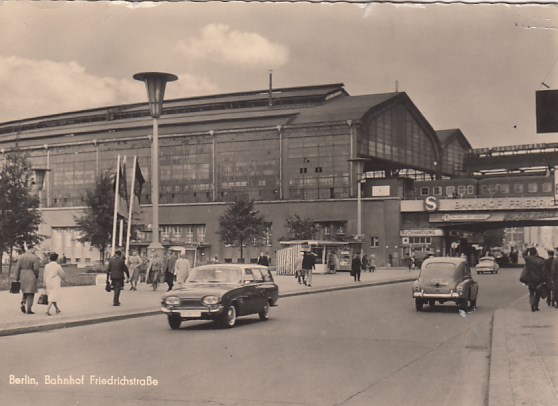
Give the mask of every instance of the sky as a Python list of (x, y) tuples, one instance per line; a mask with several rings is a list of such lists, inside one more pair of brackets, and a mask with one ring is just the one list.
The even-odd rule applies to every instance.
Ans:
[(252, 3), (222, 2), (193, 3), (57, 2), (0, 1), (0, 122), (93, 108), (146, 101), (145, 85), (132, 79), (134, 72), (161, 71), (176, 74), (180, 80), (168, 84), (165, 99), (267, 89), (271, 69), (274, 87), (284, 87), (342, 83), (350, 95), (372, 94), (405, 91), (435, 130), (459, 128), (474, 148), (520, 144), (558, 142), (558, 134), (536, 134), (535, 96), (536, 90), (558, 89), (558, 9), (557, 5), (449, 4)]

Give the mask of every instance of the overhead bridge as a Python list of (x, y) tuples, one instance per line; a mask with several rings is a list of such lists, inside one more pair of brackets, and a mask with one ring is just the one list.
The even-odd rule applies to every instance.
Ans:
[(532, 144), (484, 148), (477, 148), (472, 150), (464, 156), (463, 162), (464, 170), (469, 173), (484, 173), (494, 171), (500, 171), (511, 172), (527, 170), (531, 170), (534, 168), (553, 168), (558, 165), (558, 143), (540, 143), (538, 144)]

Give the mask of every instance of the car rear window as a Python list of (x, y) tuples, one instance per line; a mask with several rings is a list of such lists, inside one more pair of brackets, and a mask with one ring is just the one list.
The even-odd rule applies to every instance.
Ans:
[(242, 269), (238, 268), (222, 267), (217, 266), (213, 267), (207, 267), (193, 268), (190, 272), (187, 279), (187, 283), (214, 283), (237, 284), (242, 280)]
[(421, 271), (420, 276), (422, 278), (445, 278), (454, 277), (457, 269), (455, 264), (450, 262), (433, 262), (425, 265)]
[(494, 261), (493, 259), (481, 259), (479, 262), (480, 265), (492, 265)]

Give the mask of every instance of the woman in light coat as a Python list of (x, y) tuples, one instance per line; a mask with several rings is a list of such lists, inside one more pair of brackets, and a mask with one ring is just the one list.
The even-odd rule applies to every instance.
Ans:
[(57, 314), (61, 312), (58, 306), (61, 296), (61, 281), (65, 280), (66, 276), (62, 268), (57, 261), (58, 257), (58, 253), (51, 253), (49, 257), (50, 261), (45, 267), (43, 277), (45, 288), (48, 298), (49, 303), (47, 309), (46, 314), (50, 316), (51, 315), (50, 310), (53, 305)]

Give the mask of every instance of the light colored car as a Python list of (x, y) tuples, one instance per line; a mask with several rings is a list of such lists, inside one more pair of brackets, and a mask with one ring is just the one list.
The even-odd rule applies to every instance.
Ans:
[(448, 301), (455, 302), (462, 309), (466, 309), (468, 304), (471, 307), (476, 307), (478, 292), (478, 283), (472, 279), (471, 270), (467, 261), (463, 258), (449, 257), (433, 257), (425, 260), (422, 264), (419, 277), (412, 285), (412, 295), (415, 300), (416, 311), (421, 311), (425, 303), (435, 307), (436, 301), (442, 304)]
[(274, 282), (268, 267), (254, 264), (212, 264), (193, 268), (190, 272), (183, 287), (166, 293), (161, 299), (161, 311), (168, 316), (169, 326), (173, 329), (179, 329), (182, 321), (191, 320), (212, 320), (219, 321), (223, 327), (234, 327), (238, 316), (258, 314), (261, 320), (267, 320), (269, 316), (269, 307), (276, 305), (278, 298), (278, 287)]
[(486, 273), (497, 274), (499, 269), (499, 266), (494, 257), (490, 256), (486, 256), (480, 258), (478, 263), (475, 268), (477, 274)]

